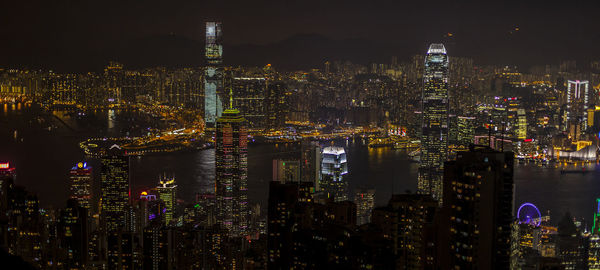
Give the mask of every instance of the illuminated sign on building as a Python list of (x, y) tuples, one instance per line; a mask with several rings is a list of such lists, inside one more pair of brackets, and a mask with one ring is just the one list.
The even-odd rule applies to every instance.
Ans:
[(9, 167), (9, 163), (7, 162), (5, 163), (0, 163), (0, 169), (8, 169)]

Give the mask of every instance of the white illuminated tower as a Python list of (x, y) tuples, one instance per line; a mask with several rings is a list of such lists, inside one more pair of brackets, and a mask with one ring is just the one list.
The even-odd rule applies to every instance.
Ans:
[(567, 104), (566, 124), (567, 130), (572, 137), (578, 138), (580, 134), (584, 132), (588, 127), (587, 110), (589, 106), (589, 81), (572, 80), (568, 80), (566, 106)]
[(223, 52), (221, 22), (206, 22), (206, 29), (205, 56), (207, 64), (205, 70), (204, 97), (205, 101), (204, 106), (205, 116), (205, 122), (210, 125), (213, 125), (218, 117), (220, 117), (223, 111), (222, 99), (223, 77), (223, 71), (221, 66), (222, 62), (222, 56)]
[(424, 70), (424, 85), (422, 93), (422, 112), (421, 161), (419, 169), (418, 182), (418, 193), (423, 194), (429, 194), (442, 205), (442, 189), (443, 165), (447, 158), (448, 144), (448, 116), (449, 106), (448, 83), (448, 58), (444, 44), (431, 44), (425, 57)]
[(333, 198), (336, 202), (348, 200), (348, 184), (346, 179), (344, 179), (344, 175), (348, 173), (346, 154), (343, 147), (330, 146), (323, 149), (321, 168), (321, 177), (319, 185), (320, 189), (327, 198)]

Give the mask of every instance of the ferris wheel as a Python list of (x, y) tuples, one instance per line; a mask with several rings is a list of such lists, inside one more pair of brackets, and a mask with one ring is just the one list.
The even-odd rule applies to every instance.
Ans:
[(534, 204), (530, 203), (524, 203), (518, 208), (517, 217), (519, 224), (527, 224), (535, 226), (539, 226), (541, 222), (541, 214), (539, 210)]

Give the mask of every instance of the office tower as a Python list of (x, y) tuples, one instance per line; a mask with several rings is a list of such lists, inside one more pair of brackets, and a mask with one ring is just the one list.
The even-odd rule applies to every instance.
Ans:
[(102, 170), (101, 171), (101, 215), (103, 224), (107, 232), (113, 232), (123, 230), (126, 225), (126, 210), (129, 200), (129, 159), (118, 145), (113, 145), (108, 150), (105, 156), (101, 157)]
[(278, 181), (282, 183), (295, 182), (300, 182), (300, 163), (298, 160), (282, 159), (273, 159), (273, 177), (272, 181)]
[(588, 266), (590, 270), (596, 270), (600, 269), (600, 198), (596, 198), (596, 210), (593, 216), (593, 224), (591, 232), (590, 230), (589, 249)]
[(66, 268), (71, 269), (81, 269), (86, 265), (88, 256), (88, 231), (89, 227), (88, 208), (84, 207), (76, 198), (72, 198), (67, 201), (67, 207), (60, 212), (59, 227), (59, 235), (60, 247), (67, 252)]
[(475, 124), (476, 118), (474, 117), (459, 116), (457, 119), (458, 132), (457, 137), (457, 141), (458, 145), (467, 147), (474, 143), (475, 131)]
[(541, 252), (540, 254), (542, 232), (541, 228), (535, 224), (527, 223), (520, 223), (518, 220), (513, 223), (511, 234), (511, 269), (532, 269), (538, 264), (541, 258)]
[(284, 183), (274, 181), (270, 182), (268, 202), (268, 236), (267, 243), (268, 269), (290, 269), (292, 266), (292, 252), (294, 244), (293, 237), (293, 227), (295, 223), (293, 214), (298, 203), (298, 185), (295, 183)]
[(319, 191), (319, 183), (321, 172), (321, 149), (319, 145), (318, 141), (301, 141), (301, 177), (303, 182), (309, 182), (313, 183), (315, 190)]
[(570, 138), (574, 140), (579, 140), (579, 137), (588, 127), (587, 111), (590, 105), (589, 86), (589, 81), (572, 80), (568, 80), (567, 84), (566, 109), (566, 127)]
[(371, 214), (373, 210), (375, 202), (375, 189), (370, 189), (360, 188), (356, 190), (354, 198), (354, 202), (357, 208), (357, 225), (362, 225), (370, 222)]
[(76, 200), (80, 205), (88, 210), (89, 215), (91, 210), (92, 188), (92, 176), (93, 178), (92, 169), (86, 162), (78, 162), (70, 171), (70, 198)]
[(560, 258), (563, 269), (587, 269), (588, 265), (589, 253), (588, 249), (589, 245), (588, 239), (579, 228), (575, 224), (573, 218), (568, 211), (558, 224), (558, 233), (556, 239), (556, 250), (557, 252), (556, 257)]
[(433, 269), (435, 255), (434, 231), (434, 219), (438, 205), (437, 201), (433, 200), (430, 195), (420, 194), (393, 194), (386, 207), (379, 207), (374, 209), (372, 215), (371, 223), (379, 229), (392, 240), (391, 248), (396, 258), (396, 264), (399, 269)]
[(447, 261), (442, 260), (443, 265), (447, 268), (466, 269), (470, 268), (487, 269), (508, 269), (510, 264), (510, 251), (511, 225), (513, 221), (513, 192), (514, 188), (513, 175), (513, 153), (495, 151), (487, 147), (472, 147), (471, 151), (457, 152), (457, 159), (446, 163), (444, 174), (444, 211), (447, 215), (445, 219), (449, 223), (442, 226), (448, 236), (449, 244), (440, 250), (440, 254), (448, 254)]
[(440, 205), (442, 204), (442, 179), (444, 162), (446, 161), (448, 148), (448, 114), (449, 106), (448, 83), (448, 58), (445, 48), (443, 44), (431, 44), (425, 57), (423, 78), (424, 82), (422, 94), (422, 117), (421, 154), (418, 178), (418, 192), (422, 194), (431, 194), (434, 199), (439, 201)]
[(169, 231), (163, 228), (160, 224), (155, 223), (148, 226), (144, 229), (143, 236), (143, 269), (155, 270), (164, 269), (169, 269)]
[(517, 139), (522, 140), (528, 139), (527, 138), (527, 120), (525, 110), (526, 109), (520, 108), (517, 111), (517, 122), (516, 135)]
[(223, 85), (223, 71), (221, 66), (222, 62), (223, 49), (222, 44), (222, 31), (220, 22), (206, 22), (206, 31), (205, 56), (207, 63), (205, 70), (204, 81), (205, 79), (204, 88), (205, 101), (204, 108), (205, 122), (210, 125), (214, 124), (217, 118), (221, 116), (223, 109), (222, 91)]
[(0, 162), (0, 212), (4, 213), (8, 210), (9, 198), (9, 192), (13, 185), (16, 180), (16, 172), (15, 168), (11, 167), (10, 166), (9, 162)]
[(175, 218), (176, 202), (176, 192), (177, 186), (175, 183), (175, 177), (171, 178), (164, 178), (160, 180), (159, 184), (156, 188), (158, 195), (159, 199), (163, 201), (167, 210), (164, 214), (164, 220), (165, 224), (169, 225)]
[(346, 154), (343, 147), (330, 146), (323, 149), (322, 157), (321, 172), (322, 173), (319, 185), (320, 189), (326, 198), (332, 198), (336, 202), (348, 200), (348, 185), (347, 180), (344, 179), (344, 175), (348, 173)]
[(248, 212), (247, 185), (247, 133), (245, 124), (245, 120), (236, 109), (228, 108), (217, 121), (216, 126), (216, 147), (215, 154), (216, 164), (215, 195), (216, 195), (217, 219), (233, 236), (243, 236), (247, 231), (249, 210)]
[(599, 270), (600, 268), (600, 236), (596, 234), (589, 236), (589, 241), (588, 262), (588, 269), (591, 270)]

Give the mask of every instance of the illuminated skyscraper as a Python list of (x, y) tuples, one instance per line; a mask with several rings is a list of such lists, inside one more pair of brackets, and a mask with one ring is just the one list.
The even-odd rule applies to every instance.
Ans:
[(457, 119), (457, 126), (458, 130), (457, 135), (457, 141), (458, 145), (464, 146), (468, 146), (474, 143), (475, 129), (475, 123), (476, 117), (470, 117), (458, 116)]
[(118, 145), (114, 145), (107, 151), (107, 155), (101, 158), (102, 167), (101, 174), (101, 211), (103, 222), (107, 232), (114, 232), (124, 228), (126, 224), (126, 209), (128, 205), (129, 195), (129, 163), (128, 156), (126, 156)]
[(223, 224), (230, 232), (234, 236), (242, 236), (247, 232), (249, 214), (248, 210), (247, 187), (247, 133), (245, 124), (245, 120), (236, 109), (229, 108), (223, 112), (223, 116), (218, 119), (216, 125), (216, 148), (215, 152), (216, 166), (215, 192), (216, 196), (217, 216), (217, 222)]
[(175, 183), (175, 178), (166, 178), (160, 180), (159, 184), (156, 189), (158, 194), (158, 197), (164, 202), (166, 210), (164, 214), (164, 220), (167, 225), (174, 219), (176, 203), (176, 192), (177, 186)]
[(357, 225), (361, 225), (364, 224), (369, 223), (371, 218), (371, 214), (374, 208), (375, 204), (375, 189), (367, 189), (361, 188), (357, 189), (354, 197), (354, 202), (357, 208)]
[(15, 168), (12, 168), (8, 162), (0, 162), (0, 212), (4, 213), (8, 210), (9, 196), (9, 191), (13, 186), (16, 179), (16, 173)]
[(296, 182), (300, 182), (300, 175), (301, 169), (299, 160), (287, 159), (273, 159), (273, 181), (277, 181), (283, 183)]
[(589, 81), (572, 80), (568, 80), (567, 85), (567, 90), (566, 103), (567, 107), (566, 116), (566, 127), (570, 137), (575, 140), (578, 140), (580, 134), (588, 129), (587, 110), (590, 104), (589, 89)]
[(70, 198), (76, 200), (78, 204), (82, 207), (86, 208), (89, 214), (91, 205), (92, 187), (92, 168), (84, 162), (79, 162), (71, 169), (70, 174)]
[(448, 84), (448, 58), (445, 48), (443, 44), (431, 44), (425, 57), (424, 72), (424, 87), (422, 93), (422, 114), (423, 120), (422, 125), (421, 148), (421, 162), (419, 170), (418, 183), (418, 192), (422, 194), (431, 194), (433, 198), (442, 203), (442, 185), (443, 165), (447, 158), (448, 140), (448, 113), (449, 107)]
[(319, 190), (319, 185), (318, 187), (321, 171), (321, 148), (317, 141), (301, 141), (301, 177), (303, 182), (309, 182), (313, 183), (313, 187), (317, 190)]
[(596, 210), (593, 216), (593, 225), (590, 238), (588, 265), (589, 269), (592, 270), (600, 269), (600, 198), (596, 198)]
[(223, 77), (223, 71), (221, 66), (223, 49), (222, 44), (222, 31), (220, 22), (206, 22), (206, 29), (205, 56), (207, 62), (207, 66), (205, 69), (204, 86), (205, 102), (204, 106), (205, 114), (205, 123), (214, 124), (217, 118), (220, 117), (223, 111), (222, 99)]
[(326, 198), (333, 197), (336, 202), (348, 200), (348, 185), (347, 180), (345, 180), (343, 176), (348, 173), (346, 154), (343, 147), (330, 146), (323, 149), (322, 162), (321, 169), (322, 167), (322, 173), (319, 185), (320, 189), (324, 194)]

